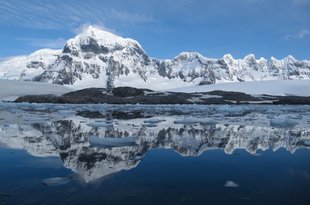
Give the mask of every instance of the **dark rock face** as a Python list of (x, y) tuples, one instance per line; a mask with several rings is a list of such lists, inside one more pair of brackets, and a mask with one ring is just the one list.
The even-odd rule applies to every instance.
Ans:
[(73, 92), (68, 93), (61, 96), (60, 97), (60, 98), (64, 98), (68, 103), (75, 103), (79, 104), (84, 103), (99, 103), (104, 99), (106, 98), (106, 89), (100, 88), (91, 88), (89, 89), (85, 89)]
[[(282, 96), (271, 96), (253, 97), (253, 96), (238, 92), (215, 91), (204, 93), (184, 93), (166, 92), (160, 93), (145, 89), (140, 89), (129, 87), (112, 88), (112, 92), (108, 92), (108, 90), (103, 88), (92, 88), (80, 90), (68, 93), (61, 96), (49, 95), (26, 96), (18, 98), (15, 102), (50, 103), (92, 104), (102, 103), (113, 104), (138, 104), (136, 103), (145, 104), (236, 104), (259, 103), (265, 103), (271, 99), (273, 104), (310, 104), (310, 97)], [(139, 115), (139, 113), (111, 113), (111, 115), (115, 115), (124, 118), (131, 118)], [(80, 113), (81, 116), (100, 116), (100, 113)]]
[(66, 103), (65, 99), (62, 98), (55, 95), (30, 95), (22, 97), (21, 97), (16, 100), (15, 102), (22, 102), (39, 103)]
[(153, 92), (151, 91), (153, 90), (144, 89), (140, 89), (129, 87), (116, 87), (118, 88), (113, 88), (112, 91), (113, 95), (119, 97), (131, 97), (144, 95), (145, 91)]
[(310, 102), (310, 97), (293, 96), (286, 96), (282, 97), (279, 97), (279, 100), (273, 103), (276, 104), (294, 104), (299, 105), (297, 104), (303, 105), (308, 104), (309, 106)]
[(86, 110), (88, 111), (84, 110), (86, 111), (78, 111), (76, 115), (79, 116), (86, 118), (93, 119), (104, 118), (105, 116), (98, 111), (90, 111)]
[(104, 46), (100, 46), (95, 39), (91, 38), (91, 40), (90, 38), (88, 44), (83, 44), (79, 47), (81, 47), (81, 51), (84, 52), (90, 52), (95, 54), (99, 54), (101, 53), (105, 54), (109, 52), (109, 49), (108, 48)]
[(45, 67), (45, 64), (43, 62), (37, 61), (31, 61), (28, 65), (27, 63), (27, 68), (36, 68)]
[(109, 113), (108, 117), (111, 117), (113, 119), (122, 119), (126, 120), (131, 119), (143, 118), (147, 118), (151, 117), (151, 115), (147, 115), (147, 114), (141, 111), (133, 111), (127, 112), (114, 110)]
[(244, 93), (238, 92), (232, 92), (217, 90), (215, 91), (208, 92), (209, 96), (210, 95), (222, 96), (224, 100), (235, 101), (239, 102), (242, 101), (255, 101), (260, 99)]

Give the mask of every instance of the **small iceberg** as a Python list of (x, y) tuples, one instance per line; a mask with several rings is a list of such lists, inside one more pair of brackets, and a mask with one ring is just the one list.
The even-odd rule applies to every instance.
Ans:
[(137, 145), (136, 140), (137, 142), (139, 138), (137, 137), (132, 137), (114, 138), (109, 137), (107, 138), (100, 138), (95, 136), (91, 136), (89, 140), (90, 143), (92, 147), (100, 147), (104, 148), (115, 147), (132, 146), (133, 146)]
[(96, 122), (87, 123), (86, 125), (93, 128), (97, 128), (104, 127), (108, 128), (109, 127), (113, 127), (113, 122), (108, 122), (98, 121), (94, 121)]
[(216, 122), (214, 120), (206, 118), (202, 118), (190, 117), (184, 117), (186, 118), (182, 118), (174, 121), (174, 124), (200, 124), (198, 123), (203, 124), (216, 124)]
[(144, 120), (144, 123), (156, 124), (162, 122), (166, 121), (167, 120), (157, 119), (150, 119), (148, 120)]
[(310, 140), (305, 140), (304, 143), (305, 145), (310, 146)]
[(225, 182), (224, 187), (235, 188), (239, 187), (239, 184), (235, 183), (237, 182), (231, 181), (226, 181), (226, 184)]
[[(59, 109), (58, 114), (65, 116), (69, 116), (77, 114), (76, 113), (76, 111), (72, 110), (60, 110)], [(44, 111), (44, 108), (43, 109)]]
[(71, 179), (67, 177), (54, 177), (52, 178), (47, 178), (43, 180), (42, 179), (42, 184), (46, 185), (47, 186), (56, 186), (65, 184), (69, 182), (70, 182)]
[(291, 128), (295, 127), (298, 123), (296, 120), (288, 119), (271, 119), (270, 122), (270, 126), (278, 128)]
[(151, 124), (146, 124), (143, 126), (151, 128), (153, 127), (157, 127), (157, 124), (153, 124), (149, 123)]

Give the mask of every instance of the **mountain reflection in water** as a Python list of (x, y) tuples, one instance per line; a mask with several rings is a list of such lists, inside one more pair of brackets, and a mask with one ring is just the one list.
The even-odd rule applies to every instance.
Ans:
[[(218, 149), (224, 150), (225, 154), (231, 154), (238, 149), (242, 149), (255, 156), (259, 150), (277, 150), (281, 148), (293, 153), (300, 148), (310, 148), (310, 131), (308, 118), (297, 112), (293, 112), (290, 108), (284, 110), (281, 106), (277, 113), (256, 111), (255, 107), (250, 110), (246, 108), (237, 109), (238, 112), (228, 112), (226, 107), (222, 107), (222, 113), (207, 107), (205, 117), (200, 111), (189, 116), (187, 113), (167, 114), (165, 109), (158, 113), (133, 111), (127, 112), (115, 110), (107, 115), (107, 110), (69, 110), (57, 111), (59, 116), (66, 116), (60, 119), (50, 114), (56, 111), (45, 112), (39, 109), (17, 108), (22, 112), (16, 112), (16, 109), (7, 109), (0, 125), (0, 144), (15, 149), (24, 149), (33, 156), (44, 157), (56, 156), (60, 157), (65, 167), (76, 173), (87, 183), (111, 174), (136, 167), (146, 154), (151, 150), (160, 148), (173, 150), (183, 156), (198, 156), (209, 150)], [(27, 120), (15, 123), (10, 119), (17, 114), (26, 119), (28, 115), (34, 114), (37, 118), (36, 122), (28, 121)], [(303, 107), (304, 111), (309, 111), (309, 107)], [(281, 118), (281, 114), (290, 118)]]

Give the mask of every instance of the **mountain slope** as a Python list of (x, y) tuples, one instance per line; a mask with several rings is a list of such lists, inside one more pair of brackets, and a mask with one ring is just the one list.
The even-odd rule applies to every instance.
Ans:
[(0, 78), (0, 101), (2, 100), (9, 101), (13, 101), (17, 99), (18, 97), (28, 95), (45, 95), (49, 94), (56, 95), (61, 95), (68, 92), (71, 92), (72, 90), (64, 86), (59, 85), (55, 84), (50, 84), (38, 82), (28, 82), (24, 81), (8, 80), (1, 80)]
[(60, 54), (61, 54), (62, 50), (45, 49), (41, 49), (27, 56), (18, 56), (10, 58), (0, 62), (0, 79), (16, 80), (37, 81), (36, 77), (43, 73), (51, 64), (53, 64)]
[(248, 94), (252, 94), (257, 95), (261, 94), (281, 96), (310, 96), (310, 80), (269, 80), (267, 81), (256, 81), (237, 83), (227, 83), (207, 85), (197, 86), (191, 86), (180, 88), (172, 89), (168, 91), (173, 92), (183, 92), (187, 93), (204, 92), (209, 92), (217, 90), (236, 92), (242, 92)]
[(226, 54), (223, 58), (215, 59), (207, 58), (196, 52), (183, 52), (171, 60), (160, 60), (149, 57), (138, 42), (132, 39), (119, 37), (113, 34), (91, 26), (88, 29), (74, 38), (68, 40), (62, 51), (56, 50), (42, 50), (34, 53), (29, 56), (19, 57), (0, 62), (0, 79), (6, 79), (29, 80), (46, 82), (71, 86), (76, 88), (101, 87), (109, 88), (120, 86), (129, 86), (142, 88), (159, 89), (169, 89), (181, 87), (229, 82), (273, 80), (310, 79), (310, 61), (301, 61), (289, 56), (282, 60), (278, 60), (272, 57), (269, 61), (263, 58), (257, 60), (253, 54), (248, 55), (243, 59), (234, 59), (230, 54)]

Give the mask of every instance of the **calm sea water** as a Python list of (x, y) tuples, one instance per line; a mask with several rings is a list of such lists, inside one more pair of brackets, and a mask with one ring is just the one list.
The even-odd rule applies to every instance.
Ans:
[(0, 110), (0, 204), (180, 204), (310, 204), (310, 106), (164, 106), (80, 106), (36, 105), (24, 104), (20, 105), (2, 104)]

